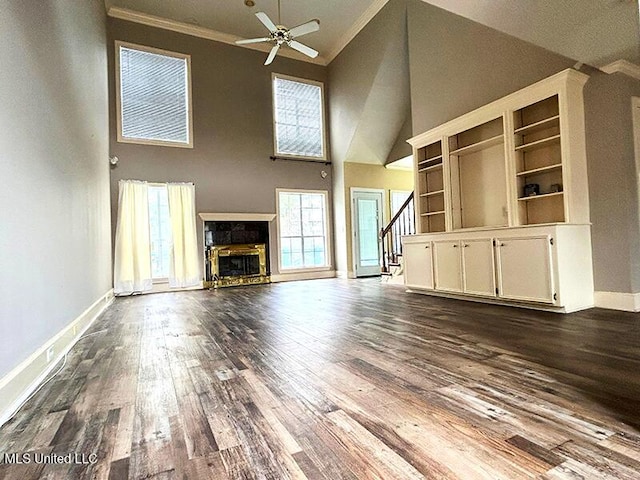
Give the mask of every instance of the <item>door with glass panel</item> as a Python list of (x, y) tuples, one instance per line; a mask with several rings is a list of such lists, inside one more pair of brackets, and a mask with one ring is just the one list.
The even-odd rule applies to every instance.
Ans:
[(365, 190), (351, 189), (353, 215), (352, 213), (353, 253), (356, 277), (381, 275), (381, 255), (380, 232), (382, 228), (383, 216), (383, 190)]

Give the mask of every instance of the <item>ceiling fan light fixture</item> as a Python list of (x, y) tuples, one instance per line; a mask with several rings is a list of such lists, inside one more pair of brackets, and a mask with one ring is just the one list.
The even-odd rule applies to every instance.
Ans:
[[(320, 22), (317, 18), (290, 29), (281, 25), (280, 14), (280, 0), (278, 0), (278, 24), (274, 23), (265, 12), (258, 12), (255, 14), (258, 19), (269, 31), (269, 36), (267, 37), (237, 40), (235, 43), (239, 45), (267, 42), (273, 45), (264, 65), (269, 65), (274, 59), (280, 47), (284, 45), (293, 49), (311, 58), (315, 58), (319, 55), (317, 51), (293, 39), (319, 30), (320, 26)], [(249, 7), (248, 2), (255, 4), (252, 0), (245, 0), (245, 4)]]
[(253, 0), (245, 0), (244, 3), (247, 7), (254, 7), (255, 5), (255, 1)]

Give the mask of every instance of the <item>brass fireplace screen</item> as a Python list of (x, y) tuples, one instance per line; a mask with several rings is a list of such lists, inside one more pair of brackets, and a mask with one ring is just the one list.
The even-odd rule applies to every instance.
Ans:
[(270, 283), (270, 278), (267, 274), (266, 261), (266, 244), (233, 244), (212, 246), (209, 251), (209, 260), (211, 267), (211, 280), (206, 287), (219, 287), (252, 284)]

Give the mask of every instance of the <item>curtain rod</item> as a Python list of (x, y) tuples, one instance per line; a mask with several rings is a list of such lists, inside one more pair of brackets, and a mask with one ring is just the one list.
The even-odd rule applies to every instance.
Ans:
[(275, 156), (270, 156), (269, 158), (273, 161), (279, 160), (286, 161), (304, 162), (307, 163), (320, 163), (326, 165), (331, 165), (332, 163), (331, 161), (323, 160), (306, 159), (300, 158), (281, 157)]

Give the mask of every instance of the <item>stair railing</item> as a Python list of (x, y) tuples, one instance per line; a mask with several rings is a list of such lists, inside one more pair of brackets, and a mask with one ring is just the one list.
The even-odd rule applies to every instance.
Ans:
[(402, 253), (401, 237), (404, 235), (416, 234), (415, 226), (414, 205), (414, 192), (412, 192), (405, 201), (391, 220), (388, 225), (381, 230), (380, 235), (382, 246), (382, 273), (389, 273), (390, 264), (397, 263), (399, 257)]

